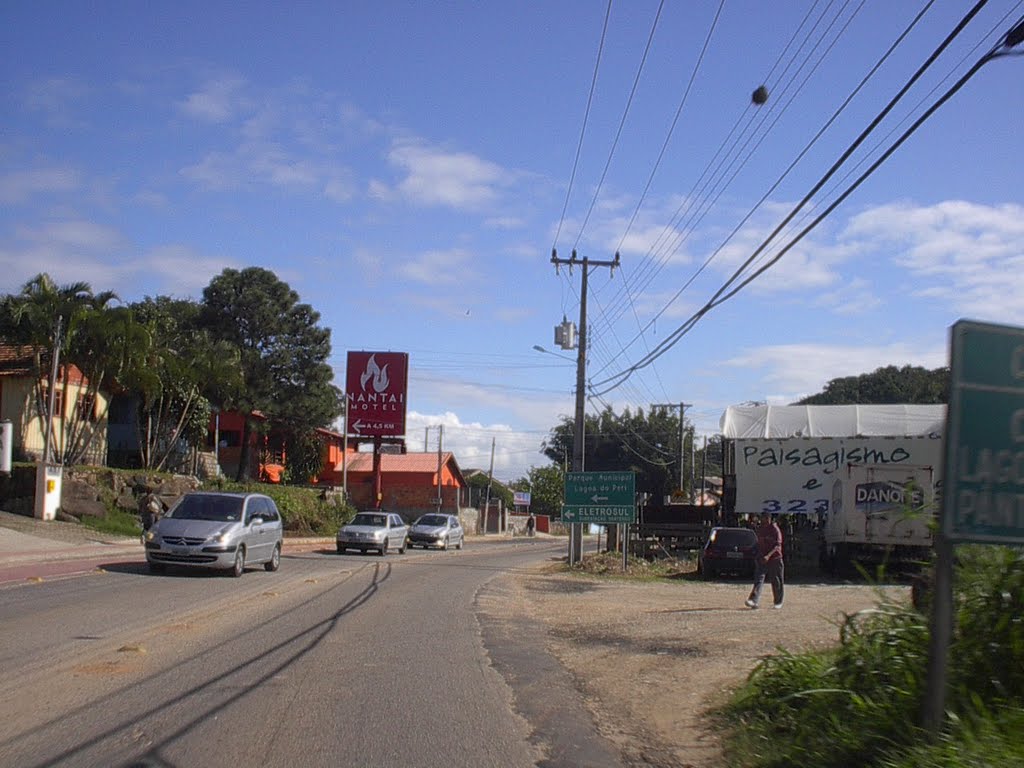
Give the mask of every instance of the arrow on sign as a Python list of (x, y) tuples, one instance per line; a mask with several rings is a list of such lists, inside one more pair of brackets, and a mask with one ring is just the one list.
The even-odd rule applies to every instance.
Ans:
[(595, 503), (603, 502), (607, 502), (610, 498), (607, 496), (599, 496), (595, 494), (595, 495), (591, 497), (591, 501)]
[(357, 433), (361, 432), (362, 427), (364, 426), (360, 419), (352, 424), (353, 430)]

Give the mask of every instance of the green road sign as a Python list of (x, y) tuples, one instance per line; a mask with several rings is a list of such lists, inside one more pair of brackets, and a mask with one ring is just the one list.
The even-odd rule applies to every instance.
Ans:
[(951, 392), (946, 439), (943, 499), (943, 533), (952, 541), (1008, 544), (1024, 542), (1024, 328), (960, 321), (951, 328)]
[(635, 472), (572, 472), (566, 474), (564, 501), (562, 509), (562, 521), (572, 523), (618, 524), (635, 522)]

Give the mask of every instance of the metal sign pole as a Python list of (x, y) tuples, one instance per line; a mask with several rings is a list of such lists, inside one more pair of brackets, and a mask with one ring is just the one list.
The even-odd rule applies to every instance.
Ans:
[(951, 636), (953, 613), (953, 543), (941, 532), (937, 532), (935, 539), (936, 559), (925, 697), (923, 701), (922, 725), (935, 736), (941, 730), (944, 719), (948, 648)]

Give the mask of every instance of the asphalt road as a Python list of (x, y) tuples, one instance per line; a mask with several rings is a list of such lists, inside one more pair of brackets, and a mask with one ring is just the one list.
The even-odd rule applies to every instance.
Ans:
[(614, 764), (570, 690), (555, 690), (564, 683), (553, 668), (547, 684), (554, 701), (564, 700), (564, 725), (542, 702), (524, 700), (521, 679), (537, 685), (537, 670), (546, 669), (542, 645), (528, 630), (478, 617), (480, 594), (499, 595), (502, 578), (564, 554), (564, 543), (539, 539), (467, 547), (463, 552), (420, 552), (380, 557), (311, 552), (286, 556), (278, 573), (250, 570), (240, 579), (181, 572), (155, 577), (140, 563), (109, 563), (101, 570), (69, 578), (0, 587), (0, 695), (6, 706), (0, 741), (0, 766), (257, 765), (270, 766), (551, 766), (589, 763)]

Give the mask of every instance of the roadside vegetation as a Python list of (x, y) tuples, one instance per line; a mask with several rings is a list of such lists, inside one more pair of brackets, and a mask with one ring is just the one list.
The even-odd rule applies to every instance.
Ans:
[[(282, 516), (286, 536), (312, 536), (333, 537), (340, 526), (348, 522), (357, 511), (339, 496), (327, 496), (320, 488), (279, 485), (251, 482), (241, 484), (222, 477), (204, 483), (198, 490), (209, 490), (235, 492), (256, 492), (265, 494), (274, 500)], [(106, 507), (105, 517), (82, 516), (81, 524), (94, 530), (110, 535), (137, 536), (141, 534), (141, 522), (137, 512), (120, 508), (115, 504), (112, 491), (99, 487), (101, 497)], [(106, 470), (134, 475), (138, 470)]]
[(570, 566), (566, 564), (559, 565), (565, 572), (583, 575), (640, 580), (671, 580), (683, 578), (694, 573), (693, 559), (657, 558), (649, 560), (641, 557), (630, 556), (627, 561), (627, 569), (623, 570), (621, 553), (600, 552), (585, 554), (580, 563)]
[(1024, 597), (1024, 552), (1013, 547), (960, 547), (955, 582), (954, 626), (948, 662), (947, 725), (938, 739), (932, 741), (919, 725), (927, 674), (930, 604), (925, 611), (880, 597), (877, 608), (846, 616), (839, 626), (840, 644), (829, 651), (792, 654), (782, 651), (763, 660), (715, 716), (725, 733), (728, 764), (739, 768), (762, 768), (800, 765), (826, 768), (855, 765), (865, 768), (917, 768), (1024, 765)]
[(204, 483), (202, 490), (217, 490), (235, 492), (249, 491), (262, 493), (273, 499), (282, 515), (286, 536), (315, 536), (334, 537), (340, 526), (348, 522), (355, 515), (355, 508), (344, 502), (340, 496), (324, 498), (321, 490), (315, 488), (257, 483), (238, 483), (222, 479)]

